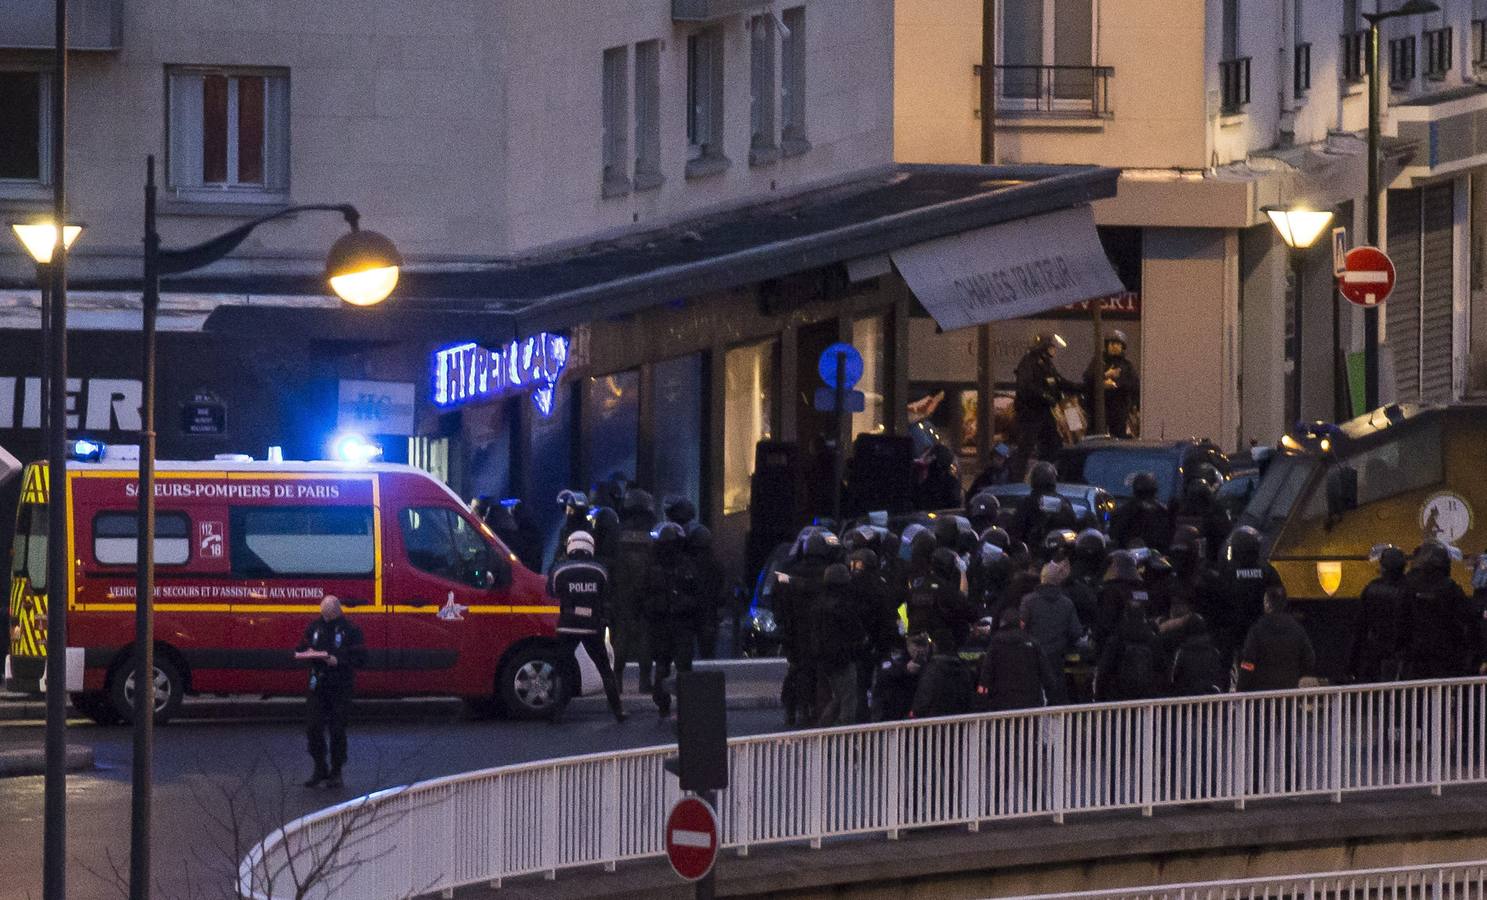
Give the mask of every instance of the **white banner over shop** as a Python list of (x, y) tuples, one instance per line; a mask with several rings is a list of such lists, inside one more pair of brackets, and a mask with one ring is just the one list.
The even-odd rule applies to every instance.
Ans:
[(892, 258), (913, 293), (944, 331), (1008, 319), (1027, 317), (1070, 304), (1124, 293), (1125, 288), (1109, 263), (1094, 226), (1091, 208), (1082, 206), (942, 238), (894, 251)]

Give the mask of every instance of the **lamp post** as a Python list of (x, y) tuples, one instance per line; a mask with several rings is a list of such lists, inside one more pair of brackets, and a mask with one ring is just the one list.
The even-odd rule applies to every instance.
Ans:
[[(1379, 218), (1381, 105), (1380, 58), (1381, 23), (1390, 19), (1438, 12), (1440, 7), (1430, 0), (1408, 0), (1396, 10), (1362, 14), (1369, 25), (1368, 50), (1368, 110), (1367, 153), (1368, 157), (1366, 221), (1368, 245), (1378, 247), (1380, 238)], [(1377, 306), (1364, 309), (1365, 408), (1371, 410), (1379, 405), (1379, 310)]]
[[(48, 459), (47, 639), (43, 877), (43, 896), (48, 900), (65, 898), (66, 765), (65, 761), (66, 669), (67, 572), (68, 568), (65, 521), (66, 497), (66, 327), (65, 256), (81, 231), (81, 226), (67, 225), (57, 229), (55, 222), (66, 220), (59, 186), (55, 220), (12, 224), (12, 230), (35, 263), (41, 299), (42, 364), (42, 432)], [(59, 25), (59, 47), (65, 42)], [(59, 2), (58, 17), (65, 16)]]
[(132, 675), (126, 683), (126, 695), (133, 693), (133, 752), (131, 821), (130, 900), (145, 900), (149, 897), (153, 727), (155, 692), (153, 614), (155, 507), (153, 486), (156, 443), (154, 426), (156, 375), (156, 327), (161, 277), (196, 270), (224, 258), (260, 225), (304, 212), (335, 212), (341, 214), (351, 231), (333, 244), (327, 258), (325, 274), (331, 289), (346, 302), (359, 306), (372, 306), (387, 298), (397, 283), (402, 261), (393, 243), (382, 234), (358, 229), (360, 216), (354, 206), (339, 204), (298, 205), (271, 212), (194, 246), (162, 249), (157, 229), (154, 156), (148, 157), (145, 190), (142, 345), (142, 394), (137, 535), (136, 626)]
[(1304, 274), (1303, 269), (1304, 251), (1312, 247), (1332, 221), (1333, 213), (1300, 207), (1265, 206), (1261, 209), (1270, 219), (1289, 249), (1288, 255), (1294, 278), (1294, 305), (1292, 323), (1294, 339), (1293, 362), (1293, 382), (1291, 386), (1290, 400), (1295, 420), (1301, 419), (1302, 373), (1302, 341), (1304, 314), (1303, 295)]

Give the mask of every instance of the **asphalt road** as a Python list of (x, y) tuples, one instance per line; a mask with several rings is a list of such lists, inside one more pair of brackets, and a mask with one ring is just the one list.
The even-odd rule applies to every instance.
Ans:
[[(458, 703), (439, 701), (368, 704), (358, 711), (352, 725), (346, 789), (336, 792), (301, 788), (309, 768), (297, 703), (212, 703), (156, 731), (153, 863), (159, 900), (232, 897), (232, 876), (245, 850), (278, 823), (365, 792), (431, 777), (536, 759), (673, 743), (674, 723), (658, 721), (648, 698), (627, 694), (631, 720), (617, 725), (592, 698), (575, 705), (558, 725), (469, 718)], [(69, 899), (114, 900), (128, 896), (120, 879), (127, 877), (130, 804), (131, 731), (73, 720), (67, 742), (93, 747), (98, 769), (68, 778)], [(0, 778), (0, 900), (41, 897), (42, 777)], [(729, 733), (743, 735), (781, 730), (780, 710), (746, 703), (729, 710)], [(41, 721), (7, 716), (0, 702), (0, 750), (39, 747), (44, 737)], [(744, 696), (761, 700), (777, 689), (773, 669), (750, 671), (751, 684), (737, 684)], [(730, 672), (730, 698), (735, 697), (735, 679)]]

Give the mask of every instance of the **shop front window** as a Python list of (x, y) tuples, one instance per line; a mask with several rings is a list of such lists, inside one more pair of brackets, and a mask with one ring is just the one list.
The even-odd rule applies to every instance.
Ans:
[(882, 433), (885, 425), (884, 412), (884, 389), (886, 380), (885, 333), (885, 320), (881, 315), (854, 320), (852, 328), (852, 344), (863, 356), (863, 375), (856, 388), (864, 394), (864, 412), (852, 413), (852, 435)]
[(655, 363), (652, 373), (654, 395), (652, 407), (654, 442), (654, 462), (655, 493), (659, 499), (685, 498), (700, 508), (701, 476), (703, 364), (700, 353)]
[(625, 481), (636, 479), (638, 451), (640, 406), (640, 379), (638, 370), (629, 370), (609, 375), (590, 378), (585, 383), (584, 429), (590, 480), (595, 482), (615, 478)]
[(773, 396), (775, 381), (775, 346), (772, 341), (731, 349), (725, 355), (724, 445), (724, 514), (747, 511), (751, 498), (751, 477), (754, 471), (755, 447), (759, 441), (767, 440), (772, 436)]

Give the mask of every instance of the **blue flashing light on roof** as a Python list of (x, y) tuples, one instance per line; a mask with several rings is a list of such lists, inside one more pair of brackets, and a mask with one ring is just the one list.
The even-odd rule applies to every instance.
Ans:
[(344, 462), (355, 464), (365, 464), (373, 461), (382, 455), (382, 447), (369, 440), (365, 436), (354, 433), (344, 433), (333, 439), (331, 446), (334, 457)]
[(79, 461), (88, 462), (97, 462), (101, 460), (106, 447), (103, 443), (87, 439), (76, 439), (72, 445), (72, 456)]

